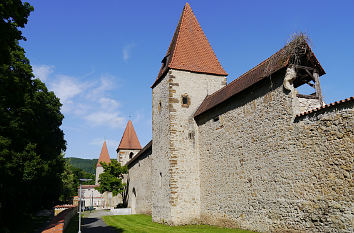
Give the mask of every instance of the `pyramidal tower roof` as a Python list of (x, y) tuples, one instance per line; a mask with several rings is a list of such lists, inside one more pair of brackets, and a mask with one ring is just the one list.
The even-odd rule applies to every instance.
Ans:
[(106, 143), (106, 141), (104, 141), (101, 151), (99, 159), (97, 163), (96, 167), (100, 167), (103, 166), (99, 163), (101, 162), (109, 163), (111, 162)]
[(142, 149), (142, 148), (136, 134), (135, 130), (131, 121), (132, 120), (129, 120), (126, 127), (119, 145), (117, 149), (117, 150), (124, 149)]
[(157, 78), (152, 86), (152, 88), (157, 84), (167, 71), (169, 68), (194, 72), (212, 74), (226, 76), (227, 74), (219, 62), (201, 27), (196, 18), (189, 4), (187, 2), (183, 10), (172, 40), (165, 57), (162, 61), (163, 63)]

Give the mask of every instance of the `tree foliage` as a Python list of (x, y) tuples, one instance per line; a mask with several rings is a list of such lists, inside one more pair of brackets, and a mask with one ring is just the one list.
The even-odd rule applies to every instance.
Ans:
[(64, 167), (64, 160), (61, 154), (66, 148), (63, 131), (59, 128), (64, 117), (60, 111), (61, 103), (54, 93), (48, 91), (44, 83), (34, 77), (31, 66), (23, 49), (18, 45), (18, 40), (23, 38), (18, 28), (25, 26), (28, 17), (33, 8), (27, 3), (23, 3), (19, 0), (1, 0), (0, 5), (0, 231), (4, 232), (5, 226), (11, 225), (13, 221), (19, 221), (21, 215), (30, 214), (40, 208), (53, 206), (58, 199), (61, 188), (62, 179), (61, 175)]
[(94, 174), (95, 174), (96, 170), (96, 167), (98, 159), (86, 159), (73, 157), (69, 157), (65, 159), (70, 162), (70, 164), (74, 167), (79, 168), (89, 173)]
[(86, 179), (91, 179), (91, 181), (84, 182), (83, 184), (87, 184), (92, 185), (95, 183), (95, 177), (94, 175), (83, 170), (79, 168), (73, 167), (68, 160), (66, 160), (65, 165), (64, 171), (62, 174), (62, 185), (61, 194), (59, 197), (59, 201), (62, 203), (71, 203), (72, 201), (73, 196), (78, 195), (79, 179), (83, 178)]
[(126, 185), (123, 181), (123, 175), (128, 173), (128, 168), (125, 166), (121, 166), (121, 165), (117, 160), (113, 160), (108, 164), (107, 164), (103, 162), (100, 163), (104, 169), (104, 171), (99, 177), (99, 187), (95, 188), (101, 193), (103, 193), (107, 191), (112, 192), (113, 196), (115, 196), (124, 192)]
[(33, 8), (29, 3), (25, 2), (23, 4), (21, 0), (2, 0), (0, 3), (0, 60), (0, 64), (7, 63), (9, 59), (10, 55), (10, 50), (14, 50), (16, 46), (16, 41), (21, 40), (26, 40), (22, 35), (22, 33), (19, 29), (19, 27), (23, 28), (27, 22), (29, 16)]

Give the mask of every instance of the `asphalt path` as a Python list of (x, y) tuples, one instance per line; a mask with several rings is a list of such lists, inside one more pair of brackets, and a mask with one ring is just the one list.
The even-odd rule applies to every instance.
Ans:
[(85, 218), (83, 218), (82, 233), (113, 233), (122, 232), (114, 228), (106, 225), (104, 221), (102, 220), (102, 216), (111, 215), (109, 211), (101, 210), (96, 210), (91, 213), (89, 212), (85, 212)]

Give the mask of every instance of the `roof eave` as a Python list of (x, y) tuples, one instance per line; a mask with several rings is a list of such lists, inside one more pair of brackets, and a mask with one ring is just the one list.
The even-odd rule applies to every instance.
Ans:
[(133, 158), (126, 163), (126, 166), (128, 166), (137, 159), (146, 151), (151, 147), (152, 147), (152, 140), (147, 144), (145, 145), (143, 149), (136, 154)]

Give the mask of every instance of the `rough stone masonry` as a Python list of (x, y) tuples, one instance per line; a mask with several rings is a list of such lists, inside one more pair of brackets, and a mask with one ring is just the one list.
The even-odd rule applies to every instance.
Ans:
[[(129, 161), (129, 196), (136, 195), (129, 205), (134, 207), (137, 213), (151, 213), (154, 221), (174, 225), (202, 223), (244, 228), (260, 232), (353, 232), (354, 219), (353, 160), (354, 142), (353, 129), (354, 97), (327, 105), (322, 104), (318, 77), (326, 73), (305, 41), (294, 41), (226, 86), (226, 73), (222, 68), (191, 9), (187, 2), (182, 14), (170, 46), (163, 60), (160, 72), (152, 87), (152, 143), (144, 150)], [(316, 95), (298, 95), (296, 87), (315, 82)], [(289, 53), (294, 44), (299, 54)]]

